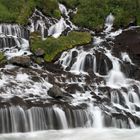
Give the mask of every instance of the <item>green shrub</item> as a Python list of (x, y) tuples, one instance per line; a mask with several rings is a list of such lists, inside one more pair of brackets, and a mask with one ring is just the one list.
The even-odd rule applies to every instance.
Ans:
[(48, 16), (52, 16), (57, 18), (59, 19), (61, 15), (59, 9), (58, 5), (57, 0), (0, 0), (0, 22), (7, 22), (11, 23), (12, 22), (22, 24), (24, 25), (28, 23), (28, 19), (31, 15), (36, 7), (40, 9), (42, 12)]
[(140, 0), (58, 0), (71, 8), (76, 7), (78, 8), (78, 12), (77, 13), (73, 18), (73, 22), (78, 25), (84, 27), (91, 28), (93, 29), (103, 27), (103, 26), (105, 19), (109, 13), (113, 13), (113, 14), (115, 17), (115, 26), (117, 27), (122, 26), (126, 26), (132, 21), (136, 19), (139, 26), (140, 24)]

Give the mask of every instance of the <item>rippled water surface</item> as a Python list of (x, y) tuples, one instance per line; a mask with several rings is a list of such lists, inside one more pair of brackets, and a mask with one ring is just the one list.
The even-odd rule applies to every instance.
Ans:
[(38, 132), (24, 133), (6, 134), (1, 134), (0, 136), (0, 140), (140, 140), (140, 129), (127, 130), (125, 129), (92, 129), (87, 128), (89, 129), (80, 129), (62, 130), (56, 130), (42, 131)]

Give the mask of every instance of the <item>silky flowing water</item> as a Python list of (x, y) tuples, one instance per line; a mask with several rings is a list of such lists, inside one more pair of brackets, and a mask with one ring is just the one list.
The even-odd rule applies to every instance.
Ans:
[[(1, 69), (0, 86), (1, 90), (2, 106), (0, 109), (0, 134), (0, 140), (79, 140), (138, 140), (140, 139), (138, 126), (140, 117), (140, 82), (136, 80), (127, 77), (123, 71), (122, 73), (121, 65), (127, 62), (130, 65), (134, 65), (128, 54), (125, 52), (121, 52), (121, 57), (119, 58), (114, 56), (112, 52), (113, 40), (117, 36), (121, 34), (123, 30), (112, 31), (114, 18), (111, 12), (106, 19), (105, 28), (101, 36), (93, 36), (93, 41), (90, 47), (80, 46), (63, 52), (58, 60), (53, 64), (61, 66), (62, 74), (58, 74), (46, 70), (34, 63), (32, 63), (30, 68), (26, 70), (23, 68), (12, 65), (7, 65)], [(58, 5), (63, 16), (59, 20), (44, 16), (41, 12), (36, 9), (29, 20), (32, 24), (27, 27), (28, 31), (16, 24), (0, 24), (1, 51), (4, 52), (5, 56), (10, 59), (16, 56), (28, 56), (32, 55), (29, 46), (29, 37), (28, 32), (40, 31), (43, 40), (50, 36), (57, 38), (67, 29), (69, 33), (72, 30), (79, 30), (70, 20), (69, 14), (72, 10), (67, 10), (65, 6), (61, 4)], [(69, 87), (74, 90), (69, 98), (56, 100), (51, 97), (47, 93), (53, 86), (49, 77), (53, 77), (54, 83), (62, 86), (62, 91), (68, 91)], [(108, 48), (103, 44), (107, 43)], [(39, 17), (34, 22), (35, 17)], [(104, 71), (101, 70), (104, 66)], [(20, 101), (15, 103), (15, 100)], [(7, 105), (6, 103), (12, 103)]]

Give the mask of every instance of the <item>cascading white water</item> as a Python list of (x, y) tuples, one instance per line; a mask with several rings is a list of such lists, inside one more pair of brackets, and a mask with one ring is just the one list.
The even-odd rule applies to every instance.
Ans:
[(0, 24), (0, 34), (2, 35), (0, 35), (2, 46), (0, 49), (3, 53), (4, 51), (5, 57), (6, 55), (8, 59), (9, 59), (15, 56), (29, 55), (32, 53), (29, 50), (29, 40), (28, 42), (29, 37), (28, 32), (25, 28), (20, 26), (16, 24)]
[[(139, 85), (140, 83), (135, 81), (131, 79), (128, 79), (121, 70), (121, 63), (126, 62), (132, 64), (130, 65), (134, 65), (127, 53), (123, 52), (122, 54), (121, 52), (121, 59), (116, 57), (112, 55), (112, 51), (104, 46), (103, 42), (111, 38), (112, 40), (117, 36), (122, 33), (122, 30), (114, 31), (116, 32), (111, 32), (113, 25), (114, 18), (112, 14), (110, 14), (107, 18), (106, 20), (105, 27), (106, 28), (104, 32), (106, 36), (101, 38), (96, 36), (93, 43), (96, 47), (87, 50), (81, 47), (77, 49), (78, 48), (75, 48), (63, 53), (57, 63), (61, 64), (65, 71), (68, 71), (77, 75), (83, 75), (84, 72), (86, 72), (86, 75), (90, 75), (87, 71), (87, 60), (89, 60), (90, 60), (90, 66), (88, 64), (88, 68), (90, 67), (90, 72), (92, 71), (95, 75), (99, 77), (104, 78), (105, 82), (106, 83), (102, 82), (98, 84), (92, 84), (97, 88), (94, 88), (93, 92), (102, 99), (105, 95), (101, 95), (106, 93), (100, 93), (100, 90), (99, 92), (100, 87), (109, 87), (113, 90), (108, 91), (110, 95), (112, 109), (105, 105), (105, 108), (109, 109), (111, 118), (109, 126), (123, 128), (135, 128), (135, 120), (126, 115), (130, 113), (139, 118), (139, 110), (138, 112), (140, 96), (139, 98), (139, 92), (134, 91), (133, 87), (135, 84), (138, 89), (139, 89)], [(97, 52), (105, 54), (105, 56), (109, 59), (112, 64), (112, 68), (110, 70), (107, 68), (108, 73), (105, 75), (98, 74), (97, 69), (98, 69), (98, 65), (100, 62), (98, 57)], [(99, 112), (99, 107), (96, 111), (96, 105), (88, 112), (93, 112), (94, 115), (92, 115), (94, 121), (95, 118), (97, 125), (93, 123), (93, 126), (99, 128), (97, 127), (102, 128), (106, 124), (105, 120), (104, 111)], [(78, 98), (76, 104), (81, 103), (81, 100), (90, 100), (94, 102), (94, 99), (91, 98), (91, 95), (84, 93), (79, 93), (79, 95), (76, 93), (78, 96), (74, 96), (74, 98)], [(122, 115), (119, 111), (117, 110), (122, 110)], [(87, 56), (90, 56), (90, 59), (89, 58), (87, 59)], [(90, 107), (89, 102), (85, 102), (89, 105)], [(82, 83), (84, 86), (84, 79)], [(112, 42), (110, 41), (112, 43), (113, 46), (113, 41)], [(123, 88), (125, 89), (127, 90), (123, 90)], [(114, 116), (111, 115), (114, 114)]]
[(67, 25), (64, 19), (65, 18), (61, 18), (58, 22), (50, 27), (48, 31), (48, 36), (53, 36), (54, 38), (58, 38), (67, 27)]
[(126, 84), (126, 79), (124, 75), (120, 70), (120, 67), (119, 60), (116, 59), (118, 58), (112, 57), (112, 56), (110, 52), (106, 53), (106, 55), (110, 58), (111, 62), (112, 60), (113, 68), (109, 73), (107, 81), (107, 85), (115, 88), (119, 87), (127, 85)]
[[(1, 125), (0, 129), (1, 133), (14, 132), (21, 132), (41, 130), (52, 129), (62, 129), (82, 127), (92, 127), (101, 129), (105, 127), (130, 128), (136, 128), (135, 124), (139, 121), (140, 111), (139, 112), (140, 104), (140, 99), (139, 94), (140, 88), (140, 83), (126, 77), (122, 71), (121, 73), (121, 62), (127, 62), (133, 64), (133, 63), (126, 52), (121, 53), (121, 58), (114, 57), (110, 49), (106, 48), (103, 44), (109, 38), (113, 39), (123, 31), (119, 30), (115, 32), (111, 32), (113, 26), (114, 16), (111, 14), (106, 18), (105, 29), (102, 37), (94, 37), (92, 45), (95, 45), (87, 49), (83, 46), (71, 49), (63, 53), (59, 59), (55, 64), (61, 65), (65, 72), (60, 76), (50, 73), (47, 71), (40, 71), (36, 68), (33, 67), (32, 72), (12, 66), (8, 65), (1, 69), (6, 72), (0, 72), (0, 80), (1, 96), (2, 100), (11, 102), (16, 104), (16, 106), (6, 105), (9, 107), (6, 107), (2, 104), (0, 111), (0, 119)], [(59, 6), (62, 16), (60, 20), (52, 19), (44, 16), (41, 12), (36, 9), (35, 12), (30, 19), (31, 24), (28, 28), (30, 32), (38, 31), (42, 34), (42, 39), (46, 39), (47, 35), (57, 38), (68, 28), (69, 30), (77, 29), (70, 20), (69, 12), (63, 4), (59, 4)], [(1, 49), (9, 59), (15, 56), (30, 55), (29, 47), (28, 34), (22, 30), (25, 30), (18, 25), (1, 24), (0, 27), (0, 38), (2, 38), (2, 45)], [(75, 91), (72, 91), (71, 100), (67, 104), (71, 107), (65, 107), (67, 100), (63, 99), (54, 100), (59, 103), (60, 101), (61, 105), (52, 105), (54, 99), (47, 94), (48, 90), (53, 86), (50, 82), (63, 87), (65, 92), (67, 93), (68, 86), (74, 85), (71, 89), (74, 87)], [(11, 101), (15, 96), (26, 99), (17, 103)], [(105, 74), (103, 74), (99, 71), (105, 66)], [(49, 80), (47, 79), (54, 77), (54, 81)], [(138, 88), (137, 92), (135, 91), (134, 86)], [(36, 22), (34, 17), (39, 17)], [(46, 103), (48, 103), (49, 107), (45, 107)], [(103, 87), (106, 90), (101, 91)], [(111, 66), (109, 67), (107, 61)], [(16, 70), (14, 74), (11, 73)], [(107, 97), (108, 100), (104, 102)], [(42, 102), (40, 103), (40, 98)]]
[(115, 18), (114, 17), (111, 12), (107, 17), (105, 23), (105, 28), (106, 28), (104, 32), (108, 33), (109, 32), (112, 30), (113, 23)]
[(63, 4), (59, 4), (59, 8), (61, 12), (62, 15), (64, 15), (64, 17), (60, 17), (62, 18), (55, 24), (50, 27), (48, 31), (48, 36), (53, 36), (54, 38), (58, 38), (62, 33), (64, 31), (67, 29), (70, 30), (76, 29), (78, 28), (74, 25), (72, 23), (70, 20), (69, 14), (69, 10), (68, 12), (66, 8)]
[[(29, 109), (25, 109), (19, 106), (15, 106), (17, 107), (1, 108), (0, 111), (0, 119), (1, 127), (0, 131), (1, 133), (18, 132), (23, 132), (40, 130), (55, 129), (65, 129), (69, 128), (86, 127), (91, 127), (91, 122), (88, 124), (87, 124), (91, 116), (91, 115), (87, 110), (87, 112), (83, 110), (78, 109), (72, 110), (68, 110), (70, 109), (63, 110), (60, 108), (56, 106), (50, 107), (43, 107), (45, 108), (39, 107), (33, 107)], [(97, 117), (95, 120), (99, 120)], [(21, 125), (22, 123), (22, 127)]]

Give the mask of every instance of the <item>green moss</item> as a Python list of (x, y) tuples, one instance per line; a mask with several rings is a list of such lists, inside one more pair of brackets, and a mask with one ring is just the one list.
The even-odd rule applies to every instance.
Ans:
[(5, 57), (3, 53), (1, 51), (0, 53), (0, 62), (5, 59)]
[(32, 37), (31, 42), (31, 48), (33, 52), (38, 48), (40, 48), (44, 49), (45, 53), (44, 59), (49, 62), (53, 60), (57, 54), (58, 54), (63, 51), (71, 48), (75, 46), (89, 43), (91, 41), (91, 37), (90, 33), (86, 32), (77, 32), (73, 31), (68, 34), (68, 36), (62, 36), (57, 39), (51, 37), (47, 38), (48, 39), (44, 41), (43, 42), (39, 36), (37, 37), (35, 37), (35, 33)]
[(7, 63), (6, 58), (2, 52), (0, 52), (0, 65), (2, 65), (6, 63), (6, 61)]

